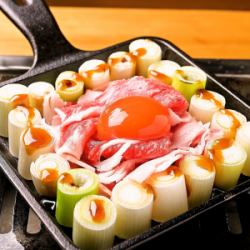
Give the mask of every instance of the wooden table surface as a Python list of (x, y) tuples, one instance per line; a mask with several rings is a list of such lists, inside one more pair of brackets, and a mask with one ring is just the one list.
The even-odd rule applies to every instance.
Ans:
[[(233, 58), (250, 59), (250, 11), (207, 10), (186, 10), (164, 9), (100, 8), (68, 7), (50, 7), (53, 13), (67, 39), (74, 45), (79, 48), (87, 50), (96, 50), (137, 36), (146, 35), (160, 36), (171, 41), (193, 57), (208, 58)], [(23, 36), (1, 12), (0, 14), (0, 27), (1, 31), (0, 42), (0, 55), (31, 55), (32, 51), (30, 46)]]

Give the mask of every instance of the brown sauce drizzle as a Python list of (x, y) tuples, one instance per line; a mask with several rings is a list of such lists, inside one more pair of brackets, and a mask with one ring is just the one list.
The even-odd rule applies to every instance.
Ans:
[(37, 97), (32, 97), (32, 105), (37, 109), (38, 109), (41, 114), (43, 114), (43, 104), (44, 98), (41, 96)]
[(147, 52), (148, 51), (144, 48), (139, 48), (132, 52), (133, 55), (137, 57), (141, 57), (145, 55)]
[(103, 200), (95, 199), (96, 200), (91, 200), (89, 208), (89, 210), (91, 217), (94, 222), (98, 223), (102, 222), (105, 218), (105, 217), (104, 201)]
[(78, 82), (84, 81), (83, 80), (83, 79), (81, 75), (75, 72), (72, 74), (72, 80), (74, 80)]
[(170, 167), (166, 169), (166, 174), (169, 175), (172, 173), (174, 173), (175, 176), (178, 177), (182, 175), (182, 172), (179, 167), (172, 165), (174, 166), (170, 166)]
[(223, 162), (224, 160), (223, 154), (222, 153), (223, 149), (229, 148), (233, 144), (233, 140), (230, 138), (225, 138), (217, 140), (216, 140), (211, 150), (210, 151), (212, 154), (214, 160), (218, 162)]
[[(28, 112), (27, 126), (32, 126), (32, 122), (35, 116), (35, 111), (33, 107), (26, 107), (26, 108)], [(26, 112), (21, 109), (20, 111), (26, 116)]]
[(77, 187), (77, 188), (81, 187), (81, 185), (77, 185), (74, 181), (74, 180), (73, 176), (69, 173), (66, 172), (61, 175), (62, 177), (60, 180), (61, 183), (63, 184), (67, 184), (73, 187)]
[(214, 164), (212, 160), (204, 156), (198, 156), (198, 157), (195, 161), (198, 166), (210, 172), (213, 172), (214, 170)]
[(155, 70), (150, 70), (149, 75), (150, 76), (152, 76), (167, 84), (171, 84), (172, 80), (172, 78), (162, 73)]
[(66, 79), (62, 80), (59, 84), (59, 89), (62, 91), (64, 91), (68, 89), (69, 88), (76, 86), (78, 84), (75, 82), (82, 82), (84, 81), (82, 76), (79, 74), (74, 72), (73, 74), (72, 72), (72, 78), (70, 79)]
[(28, 94), (16, 94), (18, 95), (14, 95), (11, 99), (12, 100), (10, 100), (14, 108), (18, 106), (20, 106), (29, 107), (29, 103)]
[(58, 171), (57, 169), (49, 168), (48, 169), (44, 169), (42, 170), (40, 175), (41, 177), (42, 182), (46, 183), (50, 183), (56, 181), (58, 178)]
[(180, 69), (176, 70), (176, 74), (179, 74), (184, 81), (188, 81), (184, 83), (191, 84), (195, 84), (199, 86), (201, 86), (202, 89), (203, 83), (202, 85), (202, 80), (196, 80), (190, 79), (189, 75), (184, 72), (183, 70)]
[(73, 176), (69, 173), (66, 172), (61, 175), (62, 177), (60, 180), (61, 183), (63, 184), (67, 184), (73, 186), (75, 186)]
[(32, 122), (35, 116), (35, 112), (34, 108), (30, 107), (27, 107), (28, 113), (28, 126), (32, 126)]
[(31, 127), (29, 127), (25, 132), (23, 138), (23, 142), (25, 146), (27, 154), (31, 155), (32, 154), (38, 149), (47, 146), (50, 142), (51, 144), (52, 139), (51, 135), (45, 130), (41, 128)]
[[(32, 120), (33, 120), (35, 116), (35, 112), (34, 108), (30, 106), (28, 96), (27, 94), (20, 94), (16, 95), (11, 98), (11, 102), (14, 107), (20, 106), (25, 107), (28, 111), (28, 126), (32, 126)], [(26, 113), (25, 114), (26, 116)]]
[(109, 65), (105, 63), (103, 63), (96, 66), (96, 67), (92, 69), (87, 71), (83, 71), (82, 73), (82, 77), (85, 79), (91, 79), (94, 74), (97, 73), (101, 73), (107, 71), (109, 69)]
[(136, 60), (136, 58), (132, 53), (128, 53), (127, 51), (127, 53), (120, 57), (110, 58), (109, 59), (109, 63), (112, 67), (113, 66), (119, 63), (125, 63), (127, 62), (132, 63), (134, 64)]
[(177, 69), (176, 72), (176, 74), (179, 74), (184, 80), (188, 81), (190, 79), (188, 77), (183, 70), (179, 69)]
[(165, 170), (157, 173), (152, 174), (144, 183), (148, 183), (148, 184), (152, 185), (158, 177), (174, 174), (175, 177), (178, 177), (182, 175), (182, 172), (179, 167), (172, 165), (174, 166), (171, 166)]
[(232, 124), (230, 128), (229, 135), (228, 137), (231, 138), (235, 138), (236, 133), (237, 131), (237, 127), (238, 129), (241, 125), (241, 124), (234, 114), (230, 110), (224, 109), (223, 109), (219, 111), (221, 112), (221, 113), (226, 115), (230, 117), (232, 121)]
[(64, 91), (68, 89), (69, 88), (76, 86), (76, 82), (71, 80), (62, 80), (59, 84), (59, 89), (62, 91)]
[(212, 101), (217, 108), (223, 108), (223, 107), (221, 102), (217, 100), (213, 94), (213, 93), (210, 92), (204, 89), (199, 89), (197, 92), (198, 96), (202, 99)]

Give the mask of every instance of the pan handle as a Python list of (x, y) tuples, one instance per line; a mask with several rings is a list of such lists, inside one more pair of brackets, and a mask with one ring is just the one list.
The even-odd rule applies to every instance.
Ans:
[(21, 31), (28, 39), (32, 47), (34, 55), (34, 60), (32, 68), (36, 67), (40, 64), (46, 63), (46, 61), (61, 58), (73, 53), (79, 53), (79, 50), (73, 47), (66, 39), (60, 30), (55, 20), (48, 7), (43, 0), (0, 0), (0, 7), (2, 10), (9, 18)]

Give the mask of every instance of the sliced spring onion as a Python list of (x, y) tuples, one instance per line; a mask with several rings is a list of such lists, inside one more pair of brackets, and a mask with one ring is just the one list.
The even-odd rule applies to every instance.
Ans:
[(243, 147), (247, 154), (247, 159), (243, 168), (242, 173), (247, 176), (250, 176), (250, 122), (246, 122), (241, 125), (241, 127), (239, 127), (237, 131), (235, 140)]
[(116, 235), (120, 238), (127, 239), (143, 232), (149, 228), (151, 220), (152, 215), (153, 201), (153, 193), (148, 185), (143, 185), (131, 180), (123, 180), (116, 185), (113, 190), (111, 198), (115, 205), (117, 210)]
[(84, 62), (79, 68), (79, 73), (83, 78), (87, 88), (95, 90), (104, 90), (107, 86), (110, 80), (110, 74), (109, 65), (102, 60), (94, 59)]
[(198, 120), (203, 122), (204, 123), (211, 122), (213, 114), (220, 109), (225, 107), (225, 98), (221, 95), (213, 91), (203, 90), (198, 90), (191, 98), (189, 109), (190, 114)]
[(57, 189), (56, 212), (56, 218), (59, 224), (68, 227), (72, 227), (73, 219), (73, 213), (75, 205), (79, 200), (85, 196), (92, 194), (97, 194), (99, 187), (99, 183), (98, 176), (94, 173), (88, 170), (84, 169), (71, 169), (60, 176), (57, 183)]
[(215, 176), (215, 167), (213, 161), (205, 156), (186, 155), (180, 163), (180, 168), (183, 172), (185, 176), (186, 183), (188, 194), (188, 198), (189, 208), (195, 207), (205, 202), (210, 198), (214, 182)]
[(41, 126), (31, 126), (33, 127), (29, 127), (23, 131), (20, 137), (19, 157), (18, 160), (18, 171), (20, 175), (24, 178), (31, 181), (30, 166), (33, 161), (34, 161), (42, 154), (48, 153), (52, 151), (53, 149), (54, 144), (54, 140), (52, 134), (47, 130)]
[(205, 73), (201, 70), (195, 67), (191, 66), (184, 66), (177, 70), (176, 70), (175, 74), (174, 74), (172, 82), (172, 86), (177, 90), (182, 93), (185, 98), (189, 101), (190, 101), (192, 96), (196, 93), (198, 89), (204, 89), (206, 85), (207, 77)]
[(64, 101), (72, 102), (77, 101), (77, 100), (83, 93), (84, 85), (84, 81), (82, 77), (77, 73), (72, 71), (64, 71), (66, 72), (62, 72), (57, 78), (55, 83), (56, 91), (59, 95)]
[(171, 166), (165, 171), (153, 174), (147, 181), (147, 182), (153, 189), (155, 196), (153, 207), (152, 219), (158, 222), (163, 222), (171, 219), (187, 211), (188, 209), (187, 192), (185, 183), (185, 179), (183, 174), (179, 168), (174, 166)]
[(20, 137), (22, 132), (27, 126), (34, 125), (39, 125), (41, 121), (41, 116), (38, 110), (32, 107), (28, 108), (20, 106), (19, 106), (9, 112), (8, 119), (8, 125), (9, 145), (9, 150), (12, 155), (16, 157), (18, 157), (19, 153)]
[(54, 86), (51, 84), (47, 82), (33, 82), (35, 83), (31, 83), (28, 87), (29, 93), (29, 102), (30, 106), (35, 108), (39, 110), (42, 116), (43, 112), (43, 103), (45, 95), (46, 95), (54, 91)]
[(44, 154), (39, 156), (34, 162), (32, 162), (30, 169), (31, 176), (35, 187), (39, 195), (50, 197), (55, 197), (56, 195), (57, 180), (61, 174), (69, 170), (70, 170), (70, 166), (67, 160), (66, 160), (62, 157), (54, 153), (47, 153), (49, 154)]
[(215, 164), (216, 172), (215, 182), (215, 186), (224, 190), (228, 190), (236, 186), (237, 183), (247, 158), (247, 154), (240, 144), (229, 138), (225, 138), (214, 141), (208, 149)]
[(73, 241), (76, 246), (82, 249), (91, 250), (108, 249), (112, 247), (114, 240), (115, 227), (116, 217), (116, 209), (112, 201), (107, 198), (103, 196), (95, 195), (88, 195), (77, 202), (74, 210), (73, 233)]
[(236, 134), (237, 129), (244, 123), (247, 121), (245, 116), (238, 112), (234, 110), (228, 109), (222, 109), (214, 113), (213, 118), (212, 116), (211, 128), (217, 128), (222, 130), (223, 132), (223, 137), (234, 138)]
[(162, 51), (160, 46), (156, 43), (148, 39), (139, 39), (130, 43), (129, 48), (130, 53), (131, 53), (136, 56), (137, 60), (136, 61), (136, 74), (142, 76), (147, 77), (148, 71), (148, 67), (152, 64), (156, 62), (161, 60), (162, 56)]
[(122, 51), (118, 51), (111, 54), (108, 59), (108, 63), (110, 68), (110, 76), (111, 80), (126, 79), (127, 79), (134, 76), (135, 75), (136, 63), (136, 58), (135, 56), (128, 52)]
[(23, 105), (27, 106), (28, 102), (28, 89), (26, 86), (19, 84), (9, 84), (0, 88), (0, 136), (7, 137), (8, 137), (8, 116), (9, 112), (17, 106), (22, 105)]
[(174, 74), (177, 69), (180, 69), (180, 65), (175, 62), (168, 60), (161, 60), (150, 65), (148, 69), (148, 77), (151, 78), (157, 79), (167, 84), (171, 84), (172, 83), (172, 79)]

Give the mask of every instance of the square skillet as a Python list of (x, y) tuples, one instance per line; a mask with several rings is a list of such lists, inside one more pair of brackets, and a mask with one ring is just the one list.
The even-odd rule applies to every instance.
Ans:
[[(58, 74), (66, 70), (73, 70), (77, 71), (78, 67), (85, 61), (94, 58), (106, 60), (111, 53), (121, 50), (128, 50), (129, 43), (137, 38), (129, 40), (98, 51), (82, 51), (75, 48), (65, 39), (48, 8), (42, 0), (25, 1), (28, 3), (23, 5), (17, 4), (23, 1), (13, 0), (0, 0), (0, 6), (3, 11), (22, 32), (29, 40), (34, 52), (34, 61), (30, 70), (24, 74), (16, 78), (0, 83), (0, 87), (12, 83), (20, 83), (27, 85), (33, 82), (42, 80), (54, 83)], [(0, 137), (0, 167), (16, 188), (39, 217), (61, 248), (69, 250), (77, 249), (68, 235), (70, 233), (59, 225), (52, 214), (43, 207), (41, 198), (39, 197), (30, 181), (25, 181), (19, 174), (16, 169), (17, 163), (17, 159), (11, 156), (8, 151), (8, 143), (6, 139)], [(146, 232), (124, 241), (119, 241), (114, 245), (112, 249), (121, 249), (134, 248), (192, 219), (216, 206), (225, 202), (250, 189), (250, 178), (242, 176), (237, 186), (233, 189), (227, 192), (214, 188), (212, 196), (209, 201), (167, 222), (159, 224), (155, 224)], [(226, 98), (227, 104), (227, 108), (233, 108), (244, 114), (250, 121), (250, 106), (209, 75), (208, 76), (207, 88), (218, 92)], [(175, 61), (181, 65), (190, 65), (197, 66), (189, 56), (175, 46), (170, 42), (157, 37), (139, 37), (151, 39), (161, 46), (163, 53), (163, 59), (167, 59)]]

